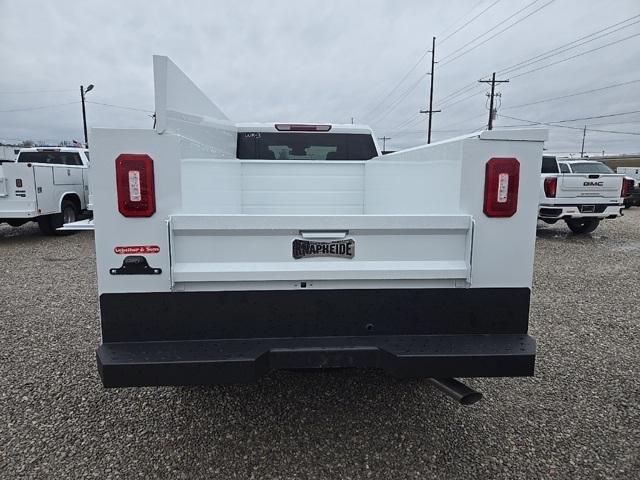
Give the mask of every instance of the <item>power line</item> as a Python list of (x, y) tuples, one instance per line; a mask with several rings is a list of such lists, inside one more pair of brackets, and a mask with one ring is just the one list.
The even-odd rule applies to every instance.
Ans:
[[(640, 17), (639, 14), (613, 24), (572, 41), (537, 55), (498, 70), (496, 74), (503, 74), (514, 71), (540, 61), (542, 61), (556, 55), (598, 39), (628, 27), (636, 23), (630, 24), (607, 33), (607, 34), (589, 40), (573, 47), (566, 49), (564, 48), (591, 37)], [(448, 101), (469, 91), (478, 85), (474, 81), (445, 96), (441, 101)]]
[(517, 108), (534, 105), (551, 101), (568, 98), (613, 88), (627, 85), (640, 82), (640, 79), (636, 79), (631, 81), (619, 83), (597, 88), (570, 94), (547, 98), (536, 101), (516, 105), (507, 107), (503, 107), (503, 110)]
[(76, 91), (73, 89), (63, 89), (59, 90), (42, 90), (20, 91), (0, 91), (0, 94), (12, 95), (13, 94), (29, 94), (52, 93), (58, 93)]
[[(409, 70), (384, 98), (368, 111), (364, 116), (367, 117), (377, 110), (382, 105), (388, 100), (416, 68), (429, 52), (429, 49), (421, 55), (413, 66)], [(443, 41), (450, 38), (478, 18), (495, 5), (502, 0), (496, 0), (490, 5), (477, 15), (475, 16), (458, 29), (447, 36)], [(464, 18), (467, 14), (460, 18)], [(473, 11), (474, 7), (469, 12)]]
[[(554, 2), (556, 0), (549, 0), (548, 2), (529, 13), (523, 17), (517, 20), (503, 29), (479, 43), (465, 51), (456, 56), (446, 61), (444, 60), (453, 54), (451, 54), (443, 59), (440, 68), (471, 52), (472, 51), (513, 27), (523, 21)], [(535, 3), (536, 3), (540, 0), (535, 0), (529, 4), (522, 9), (515, 13), (519, 13)], [(493, 27), (485, 33), (489, 33), (503, 22), (501, 22)]]
[(640, 113), (640, 110), (634, 110), (636, 111), (619, 112), (619, 113), (599, 115), (595, 116), (584, 117), (566, 120), (552, 121), (549, 123), (568, 123), (576, 121), (580, 121), (593, 119), (604, 118), (627, 115), (638, 113)]
[(376, 119), (375, 122), (379, 122), (383, 119), (401, 103), (420, 83), (427, 75), (427, 73), (424, 73), (399, 97), (386, 108), (372, 118), (372, 119)]
[(366, 114), (362, 116), (367, 117), (377, 110), (381, 106), (388, 100), (409, 76), (418, 66), (423, 59), (424, 59), (429, 52), (428, 50), (421, 55), (417, 61), (401, 79), (391, 90), (385, 97), (372, 108), (368, 110)]
[(631, 35), (607, 44), (574, 55), (536, 68), (531, 70), (526, 71), (517, 75), (511, 77), (511, 79), (517, 78), (528, 74), (536, 72), (549, 67), (584, 55), (592, 52), (600, 50), (609, 46), (614, 45), (638, 36), (640, 35), (640, 32), (635, 34)]
[(397, 124), (390, 129), (392, 131), (396, 131), (401, 128), (410, 125), (408, 124), (419, 123), (415, 121), (418, 120), (423, 120), (423, 119), (420, 113), (417, 113), (407, 119), (404, 120), (398, 124)]
[(517, 70), (559, 54), (612, 34), (636, 24), (640, 22), (640, 20), (621, 27), (578, 44), (578, 42), (597, 35), (634, 19), (640, 17), (640, 14), (638, 14), (594, 32), (562, 45), (507, 67), (497, 72), (499, 74), (505, 74)]
[(459, 52), (479, 39), (490, 33), (498, 27), (511, 19), (516, 16), (523, 11), (527, 9), (531, 6), (540, 1), (541, 0), (534, 0), (528, 4), (517, 11), (508, 17), (499, 22), (495, 25), (479, 35), (478, 35), (455, 50), (451, 52), (442, 59), (443, 61)]
[[(558, 125), (554, 123), (550, 122), (542, 122), (529, 120), (510, 116), (502, 114), (501, 116), (509, 119), (524, 122), (526, 122), (530, 124), (543, 125), (560, 128), (566, 128), (576, 130), (583, 130), (583, 127), (578, 127), (566, 125)], [(611, 133), (616, 134), (636, 135), (640, 136), (640, 132), (628, 132), (607, 130), (595, 129), (589, 129), (590, 131), (595, 132)]]
[(24, 111), (28, 111), (37, 110), (56, 107), (69, 105), (81, 103), (78, 101), (73, 101), (75, 102), (70, 102), (55, 104), (39, 106), (22, 108), (4, 110), (0, 110), (0, 113), (19, 112)]
[[(462, 98), (458, 99), (452, 103), (447, 104), (449, 105), (443, 105), (446, 106), (448, 110), (449, 109), (453, 106), (469, 99), (477, 96), (477, 92), (475, 91), (470, 91), (472, 92), (468, 95)], [(478, 85), (477, 85), (475, 90), (476, 90), (482, 87)]]
[(86, 104), (87, 103), (104, 106), (115, 108), (130, 110), (142, 112), (147, 113), (154, 113), (153, 111), (149, 110), (132, 107), (111, 104), (99, 102), (90, 101), (86, 101)]
[(501, 1), (502, 0), (497, 0), (494, 2), (471, 19), (463, 25), (450, 34), (445, 37), (444, 38), (440, 43), (442, 44), (443, 43), (450, 38), (463, 29), (482, 15), (491, 8)]

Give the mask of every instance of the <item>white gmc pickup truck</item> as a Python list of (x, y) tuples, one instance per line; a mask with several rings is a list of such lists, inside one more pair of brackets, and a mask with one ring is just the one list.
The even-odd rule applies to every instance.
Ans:
[(423, 377), (465, 404), (479, 397), (452, 377), (530, 376), (534, 374), (535, 342), (527, 333), (532, 280), (538, 187), (545, 130), (486, 131), (382, 156), (369, 127), (326, 123), (233, 124), (167, 57), (154, 57), (156, 129), (92, 129), (91, 137), (93, 160), (91, 170), (102, 340), (97, 352), (98, 369), (105, 387), (209, 384), (251, 382), (273, 370), (343, 367), (380, 368), (397, 377)]
[(544, 156), (540, 186), (540, 203), (538, 211), (538, 218), (546, 223), (553, 224), (562, 219), (574, 233), (581, 234), (593, 232), (601, 220), (607, 218), (615, 218), (621, 215), (624, 197), (628, 195), (631, 184), (622, 174), (616, 174), (608, 167), (601, 162), (586, 160), (566, 160), (558, 161), (554, 156)]
[(57, 229), (66, 223), (75, 222), (80, 214), (87, 209), (89, 195), (88, 176), (89, 155), (87, 149), (66, 147), (48, 147), (44, 148), (27, 148), (21, 149), (15, 162), (0, 163), (0, 223), (4, 222), (16, 227), (31, 221), (37, 222), (41, 231), (48, 235), (61, 233)]

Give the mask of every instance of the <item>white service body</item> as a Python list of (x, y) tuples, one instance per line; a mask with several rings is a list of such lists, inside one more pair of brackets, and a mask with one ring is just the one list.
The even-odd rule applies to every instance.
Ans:
[[(143, 295), (160, 296), (167, 305), (191, 292), (201, 295), (220, 295), (226, 292), (283, 292), (336, 291), (414, 289), (521, 289), (528, 292), (532, 284), (535, 235), (544, 129), (486, 131), (359, 161), (237, 159), (237, 136), (243, 132), (278, 132), (273, 124), (237, 124), (231, 121), (166, 57), (154, 57), (156, 129), (122, 129), (92, 128), (90, 140), (94, 160), (90, 170), (94, 208), (98, 287), (103, 304), (103, 349), (114, 338), (126, 342), (127, 336), (111, 333), (106, 311), (106, 297), (118, 298), (119, 309), (131, 302), (131, 318), (126, 330), (144, 314), (134, 298), (157, 298)], [(153, 160), (155, 212), (149, 217), (128, 218), (119, 212), (116, 161), (122, 154), (145, 154)], [(517, 159), (519, 178), (500, 177), (500, 188), (509, 189), (509, 182), (517, 182), (517, 211), (507, 218), (491, 218), (484, 213), (486, 172), (489, 159)], [(356, 250), (352, 258), (318, 257), (297, 259), (292, 256), (292, 241), (308, 239), (330, 241), (352, 239)], [(128, 252), (144, 257), (151, 274), (117, 274)], [(162, 379), (108, 380), (107, 353), (99, 362), (105, 385), (163, 384)], [(367, 126), (329, 124), (332, 133), (373, 135)], [(130, 198), (139, 197), (138, 177), (129, 175)], [(196, 338), (174, 332), (171, 338)], [(124, 319), (127, 313), (119, 310), (118, 318)], [(166, 380), (165, 384), (175, 384), (179, 380)]]
[[(85, 149), (65, 147), (49, 147), (45, 148), (27, 148), (21, 149), (15, 162), (4, 163), (0, 164), (0, 220), (16, 226), (31, 221), (57, 220), (53, 217), (64, 214), (62, 208), (65, 201), (70, 202), (75, 206), (75, 216), (66, 219), (73, 222), (80, 213), (87, 209), (89, 195), (88, 172), (89, 160)], [(60, 156), (70, 158), (69, 162), (74, 164), (49, 163), (58, 160)]]

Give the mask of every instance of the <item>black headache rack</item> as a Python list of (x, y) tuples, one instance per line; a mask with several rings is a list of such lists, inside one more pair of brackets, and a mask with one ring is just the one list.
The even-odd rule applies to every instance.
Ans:
[(103, 344), (96, 350), (99, 372), (106, 387), (251, 383), (274, 369), (347, 367), (380, 368), (394, 376), (404, 378), (417, 377), (532, 376), (534, 371), (535, 342), (527, 333), (530, 290), (526, 288), (492, 288), (488, 289), (388, 289), (202, 292), (103, 294), (101, 298)]

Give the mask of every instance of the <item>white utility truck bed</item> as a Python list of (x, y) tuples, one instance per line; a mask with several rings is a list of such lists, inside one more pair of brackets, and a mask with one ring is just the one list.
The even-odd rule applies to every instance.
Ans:
[(5, 222), (12, 226), (18, 226), (31, 221), (36, 221), (44, 234), (55, 234), (64, 223), (75, 222), (80, 214), (88, 208), (89, 191), (88, 186), (88, 151), (82, 148), (64, 147), (46, 147), (42, 148), (27, 148), (21, 149), (15, 162), (0, 163), (0, 223)]
[(348, 367), (381, 368), (398, 377), (525, 376), (534, 374), (535, 342), (527, 333), (533, 266), (539, 175), (546, 130), (488, 131), (381, 156), (369, 127), (331, 124), (233, 124), (167, 57), (154, 57), (157, 123), (154, 130), (92, 129), (91, 137), (93, 164), (91, 168), (102, 339), (96, 355), (103, 384), (108, 387), (252, 382), (273, 369)]

